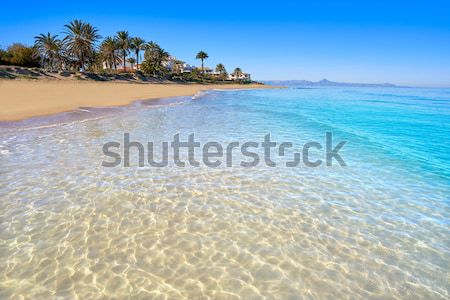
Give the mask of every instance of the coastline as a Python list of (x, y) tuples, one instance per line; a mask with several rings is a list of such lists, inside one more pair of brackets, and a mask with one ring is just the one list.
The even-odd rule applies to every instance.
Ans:
[(34, 117), (42, 117), (76, 110), (82, 107), (93, 107), (97, 108), (106, 107), (124, 106), (139, 100), (152, 100), (183, 96), (192, 96), (202, 91), (217, 89), (243, 89), (274, 88), (278, 87), (256, 84), (213, 84), (147, 83), (101, 82), (53, 81), (35, 80), (0, 80), (0, 88), (2, 92), (0, 96), (0, 121), (19, 121)]

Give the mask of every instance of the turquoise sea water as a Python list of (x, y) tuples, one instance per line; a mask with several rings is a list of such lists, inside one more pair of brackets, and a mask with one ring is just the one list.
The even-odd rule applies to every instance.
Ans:
[[(450, 142), (450, 89), (376, 88), (292, 88), (209, 92), (194, 99), (179, 98), (168, 101), (135, 103), (129, 107), (107, 110), (92, 109), (13, 124), (2, 123), (0, 130), (0, 298), (48, 299), (57, 296), (69, 298), (196, 299), (448, 299), (450, 295)], [(170, 142), (178, 132), (184, 141), (192, 132), (199, 142), (215, 141), (226, 145), (231, 142), (262, 141), (267, 133), (276, 142), (291, 142), (295, 145), (286, 156), (312, 140), (325, 145), (325, 132), (332, 132), (334, 146), (340, 141), (347, 142), (340, 152), (347, 166), (295, 167), (285, 167), (286, 157), (275, 157), (276, 168), (260, 164), (252, 169), (239, 166), (240, 159), (249, 160), (236, 152), (233, 167), (177, 167), (172, 164), (165, 168), (137, 167), (136, 151), (130, 167), (102, 168), (102, 161), (109, 160), (102, 152), (102, 146), (109, 141), (123, 142), (124, 133), (143, 144), (154, 142), (157, 151), (164, 140)], [(324, 151), (312, 151), (314, 159), (324, 159)]]

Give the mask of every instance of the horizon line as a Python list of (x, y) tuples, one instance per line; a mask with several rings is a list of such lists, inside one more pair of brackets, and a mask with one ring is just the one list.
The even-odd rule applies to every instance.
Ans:
[(299, 79), (257, 79), (253, 79), (260, 82), (268, 82), (272, 81), (279, 82), (298, 81), (302, 81), (314, 83), (318, 83), (322, 81), (327, 81), (332, 83), (352, 85), (374, 85), (374, 87), (378, 86), (383, 87), (380, 85), (392, 85), (385, 87), (406, 88), (437, 88), (450, 89), (450, 83), (447, 85), (431, 85), (403, 84), (388, 82), (364, 82), (342, 81), (336, 81), (325, 78), (319, 80)]

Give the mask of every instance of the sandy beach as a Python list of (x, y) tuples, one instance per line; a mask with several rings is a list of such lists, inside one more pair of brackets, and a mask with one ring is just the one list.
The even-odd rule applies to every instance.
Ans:
[(160, 84), (150, 83), (95, 82), (53, 81), (47, 81), (39, 80), (35, 81), (25, 80), (14, 81), (10, 80), (0, 80), (0, 121), (13, 121), (25, 119), (30, 117), (50, 115), (56, 113), (74, 110), (80, 107), (98, 107), (126, 105), (137, 100), (156, 99), (160, 98), (193, 95), (202, 90), (219, 89), (241, 89), (270, 88), (267, 86), (252, 84), (247, 85), (231, 84), (186, 84), (164, 83)]

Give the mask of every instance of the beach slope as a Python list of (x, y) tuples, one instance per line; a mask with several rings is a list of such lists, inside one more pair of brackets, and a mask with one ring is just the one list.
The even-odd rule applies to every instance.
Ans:
[(269, 88), (269, 86), (254, 84), (243, 85), (237, 84), (206, 84), (146, 83), (97, 82), (52, 81), (10, 80), (0, 80), (0, 121), (15, 121), (37, 116), (43, 116), (77, 109), (81, 107), (102, 107), (126, 105), (133, 101), (171, 97), (193, 95), (202, 90), (219, 89), (242, 89)]

